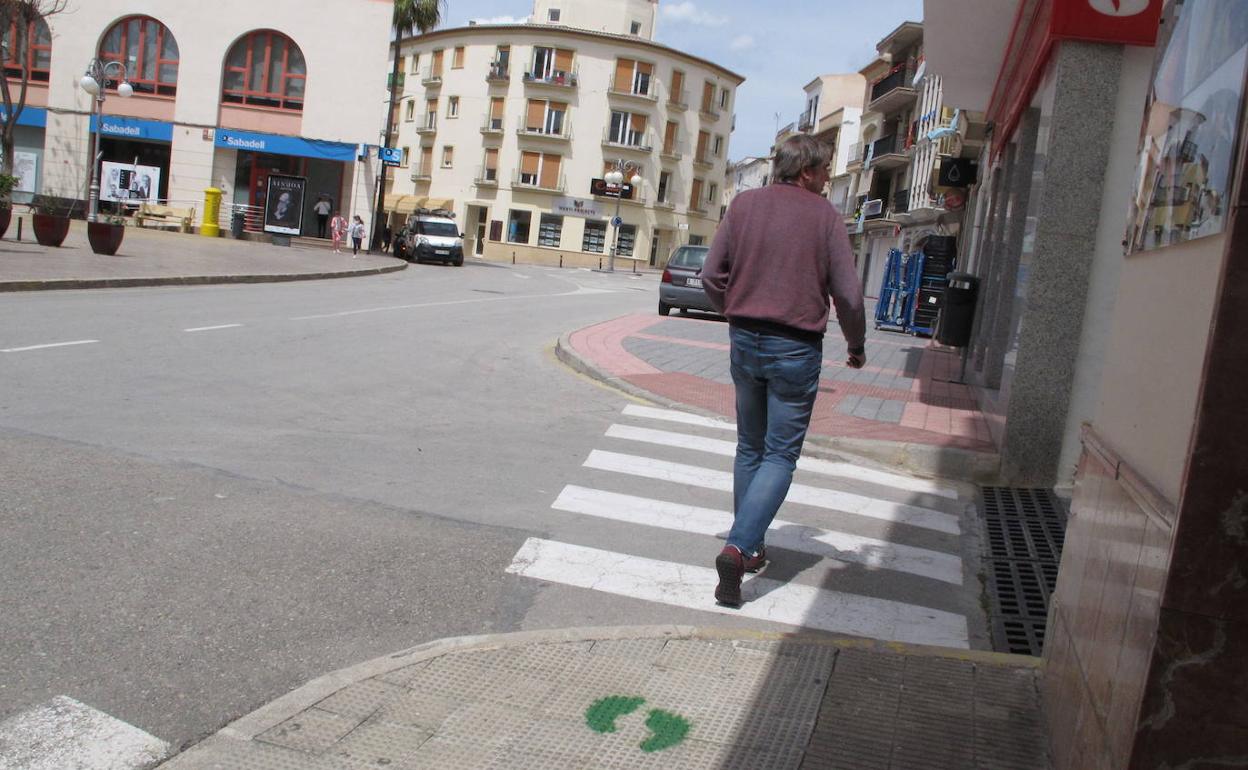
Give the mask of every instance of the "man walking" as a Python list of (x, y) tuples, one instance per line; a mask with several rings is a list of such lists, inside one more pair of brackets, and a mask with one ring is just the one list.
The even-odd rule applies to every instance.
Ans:
[(715, 561), (719, 580), (714, 596), (720, 604), (741, 606), (741, 582), (745, 571), (756, 572), (765, 564), (764, 536), (787, 493), (811, 417), (822, 364), (822, 344), (832, 300), (849, 351), (847, 366), (860, 369), (865, 363), (865, 318), (863, 293), (842, 215), (821, 194), (828, 180), (829, 150), (810, 136), (801, 135), (788, 139), (777, 148), (772, 185), (739, 194), (733, 201), (716, 234), (701, 275), (707, 296), (730, 323), (731, 371), (735, 387), (738, 439), (734, 469), (734, 522), (725, 546)]

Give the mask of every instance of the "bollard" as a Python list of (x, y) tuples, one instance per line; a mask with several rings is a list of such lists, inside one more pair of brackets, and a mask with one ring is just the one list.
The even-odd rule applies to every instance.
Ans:
[(220, 236), (220, 228), (218, 223), (222, 191), (217, 188), (211, 187), (204, 190), (204, 202), (203, 217), (200, 232), (202, 236), (215, 238)]
[(602, 269), (602, 258), (600, 257), (599, 259), (598, 270), (601, 271)]
[(635, 275), (637, 271), (636, 268), (636, 260), (633, 260), (632, 265), (632, 271)]
[(23, 221), (21, 217), (18, 218), (17, 236), (17, 240), (20, 241), (22, 240), (22, 233)]
[(512, 257), (512, 264), (515, 265), (516, 263), (516, 255), (514, 251), (513, 250)]
[[(559, 268), (563, 269), (563, 256), (561, 253), (559, 256)], [(19, 231), (20, 229), (20, 219), (19, 221)]]

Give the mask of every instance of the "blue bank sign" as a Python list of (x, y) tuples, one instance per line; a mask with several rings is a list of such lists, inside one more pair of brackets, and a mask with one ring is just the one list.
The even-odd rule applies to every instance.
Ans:
[(103, 136), (125, 139), (165, 142), (171, 142), (173, 135), (173, 125), (165, 122), (118, 116), (106, 116), (100, 117), (92, 116), (90, 125), (92, 131), (98, 131)]
[(358, 146), (354, 144), (308, 139), (296, 137), (239, 131), (232, 129), (216, 129), (214, 146), (238, 150), (348, 162), (356, 159)]
[[(45, 109), (26, 106), (18, 116), (17, 125), (24, 126), (46, 128), (47, 118), (47, 113)], [(0, 105), (0, 117), (7, 117), (8, 112)]]

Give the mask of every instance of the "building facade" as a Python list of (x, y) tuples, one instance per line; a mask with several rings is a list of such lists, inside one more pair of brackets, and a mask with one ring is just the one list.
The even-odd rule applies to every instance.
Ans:
[[(359, 83), (359, 72), (384, 73), (391, 6), (386, 0), (335, 0), (325, 14), (308, 14), (305, 4), (284, 0), (257, 5), (228, 0), (207, 6), (170, 0), (131, 0), (120, 4), (69, 0), (66, 11), (48, 18), (48, 30), (35, 29), (29, 93), (15, 147), (23, 177), (14, 200), (28, 200), (37, 193), (84, 201), (89, 183), (88, 130), (98, 131), (103, 161), (141, 168), (158, 201), (196, 210), (199, 222), (206, 187), (221, 188), (227, 205), (262, 207), (269, 174), (289, 174), (307, 178), (303, 233), (315, 231), (311, 208), (318, 194), (329, 195), (335, 207), (367, 217), (375, 167), (359, 157), (360, 144), (377, 143), (379, 122), (384, 113), (384, 82)], [(135, 95), (123, 99), (111, 82), (99, 121), (91, 119), (92, 99), (78, 83), (89, 62), (95, 58), (124, 63)], [(12, 83), (18, 65), (14, 60), (6, 68)], [(249, 226), (260, 227), (259, 216), (249, 216)], [(323, 23), (329, 14), (339, 19), (333, 26)]]
[[(743, 79), (731, 71), (651, 41), (657, 4), (648, 0), (538, 0), (531, 24), (481, 25), (436, 31), (402, 41), (399, 54), (406, 79), (391, 145), (401, 149), (404, 160), (387, 191), (386, 208), (393, 228), (419, 207), (452, 210), (465, 233), (465, 252), (488, 260), (596, 266), (616, 246), (616, 257), (659, 265), (676, 245), (709, 241), (720, 217), (735, 94)], [(619, 189), (605, 183), (605, 174), (619, 163), (626, 164), (625, 177), (640, 176), (640, 184)], [(568, 26), (588, 18), (618, 26), (601, 31)], [(613, 226), (617, 205), (622, 223)]]

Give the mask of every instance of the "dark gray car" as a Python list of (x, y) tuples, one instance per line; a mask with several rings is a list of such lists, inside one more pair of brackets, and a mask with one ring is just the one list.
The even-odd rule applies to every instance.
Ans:
[(659, 314), (666, 316), (674, 308), (682, 312), (690, 309), (716, 313), (704, 291), (700, 274), (709, 250), (708, 246), (681, 246), (674, 251), (662, 276), (658, 309)]

